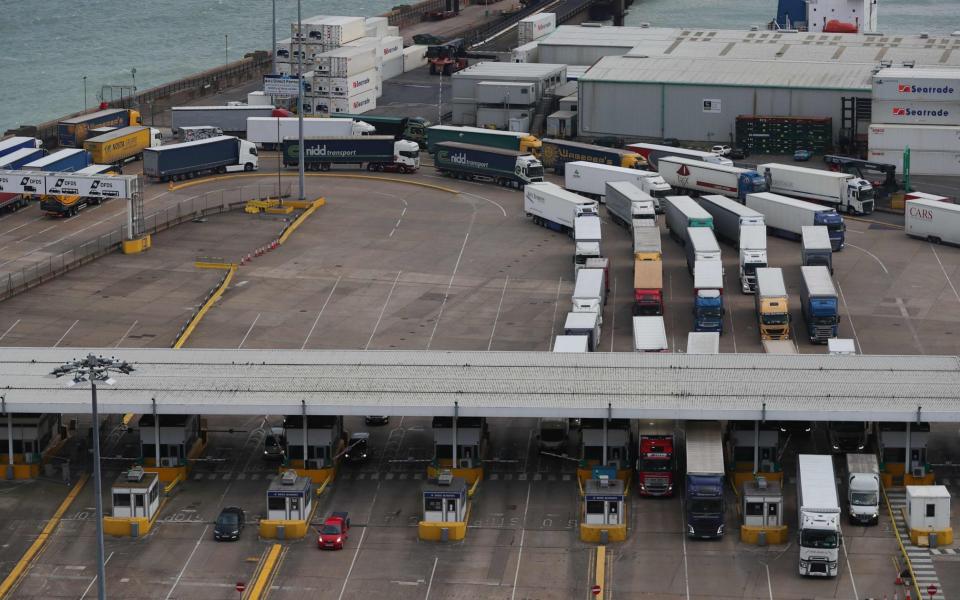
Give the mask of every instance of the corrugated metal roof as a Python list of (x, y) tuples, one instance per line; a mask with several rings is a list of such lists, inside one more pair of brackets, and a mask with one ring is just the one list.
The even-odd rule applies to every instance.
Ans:
[(806, 89), (823, 89), (865, 92), (871, 91), (871, 68), (866, 65), (836, 64), (808, 62), (746, 61), (741, 60), (672, 58), (666, 57), (630, 57), (610, 56), (602, 59), (580, 78), (580, 83), (594, 81), (632, 83), (664, 83), (682, 85), (701, 85)]
[(469, 78), (473, 79), (482, 78), (491, 75), (514, 75), (524, 77), (548, 77), (566, 69), (566, 65), (558, 64), (529, 63), (492, 62), (488, 61), (476, 63), (452, 75), (453, 79), (462, 78)]

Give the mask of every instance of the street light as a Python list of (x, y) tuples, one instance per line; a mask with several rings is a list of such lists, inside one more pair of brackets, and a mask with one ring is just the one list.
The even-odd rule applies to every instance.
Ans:
[(299, 183), (299, 201), (305, 201), (304, 183), (305, 155), (304, 140), (303, 103), (303, 31), (301, 13), (301, 0), (298, 0), (297, 7), (298, 37), (297, 35), (298, 51), (298, 128), (299, 145), (298, 149), (299, 161), (298, 167)]
[(136, 86), (135, 78), (136, 72), (136, 68), (134, 67), (135, 68), (131, 68), (131, 73), (133, 84), (133, 92), (131, 96), (132, 104), (135, 100), (137, 87), (136, 89)]
[(98, 600), (106, 600), (103, 518), (100, 459), (99, 430), (99, 422), (97, 406), (97, 391), (96, 384), (99, 380), (111, 386), (115, 381), (110, 377), (110, 372), (128, 374), (135, 370), (129, 363), (111, 357), (107, 358), (90, 354), (83, 359), (71, 361), (53, 370), (51, 374), (58, 378), (67, 375), (73, 375), (68, 387), (88, 381), (91, 383), (93, 432), (94, 474), (96, 517), (98, 575)]
[(273, 0), (272, 5), (272, 54), (273, 58), (272, 65), (272, 74), (276, 75), (278, 74), (277, 65), (276, 46), (277, 48), (276, 27), (276, 0)]
[(83, 76), (82, 77), (83, 83), (84, 103), (83, 108), (84, 112), (86, 112), (88, 104), (87, 103), (87, 76), (85, 75)]
[(225, 34), (225, 67), (228, 63), (228, 34)]

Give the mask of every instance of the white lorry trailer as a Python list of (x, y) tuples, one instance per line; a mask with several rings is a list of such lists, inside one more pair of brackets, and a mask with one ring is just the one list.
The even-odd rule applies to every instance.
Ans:
[(771, 193), (748, 194), (745, 205), (764, 214), (765, 223), (771, 233), (790, 239), (801, 240), (803, 226), (822, 225), (827, 227), (833, 251), (840, 251), (845, 243), (845, 225), (842, 217), (833, 209), (797, 199)]
[(833, 466), (833, 458), (829, 455), (820, 455), (798, 454), (797, 491), (798, 534), (799, 540), (799, 574), (806, 576), (835, 577), (838, 573), (838, 559), (841, 534), (839, 519), (840, 509)]
[(644, 219), (656, 219), (654, 199), (648, 194), (632, 183), (623, 181), (607, 182), (605, 195), (607, 211), (613, 221), (629, 229), (631, 228), (634, 221)]
[(635, 260), (649, 260), (660, 261), (662, 258), (662, 249), (660, 229), (655, 222), (647, 220), (634, 223), (632, 230), (633, 232), (633, 248)]
[(583, 268), (577, 271), (575, 286), (572, 298), (572, 312), (595, 312), (598, 316), (602, 325), (602, 311), (606, 300), (604, 274), (603, 269), (595, 269)]
[[(295, 117), (247, 117), (247, 140), (265, 149), (272, 149), (281, 144), (284, 138), (299, 138), (299, 119)], [(305, 117), (303, 121), (305, 138), (320, 137), (341, 137), (367, 135), (376, 133), (375, 127), (364, 122), (340, 118)]]
[(765, 225), (741, 225), (739, 236), (739, 261), (738, 266), (742, 292), (747, 294), (754, 293), (756, 289), (756, 269), (767, 267), (767, 237)]
[(827, 228), (823, 226), (803, 226), (801, 229), (801, 264), (804, 266), (826, 266), (832, 275), (833, 272), (832, 258), (833, 252), (828, 233)]
[(532, 219), (538, 225), (561, 232), (572, 232), (576, 215), (589, 209), (596, 213), (597, 202), (566, 190), (559, 186), (548, 182), (528, 183), (524, 188), (524, 210), (527, 217)]
[(564, 326), (564, 336), (586, 336), (588, 339), (588, 347), (589, 351), (596, 351), (600, 341), (601, 327), (599, 312), (571, 312), (567, 314)]
[(669, 347), (665, 331), (664, 318), (661, 316), (633, 316), (634, 347), (636, 352), (669, 352)]
[(741, 227), (745, 225), (765, 225), (764, 217), (761, 213), (725, 196), (717, 195), (704, 195), (695, 199), (713, 218), (713, 225), (717, 238), (727, 241), (736, 248), (738, 244)]
[(685, 244), (686, 260), (689, 272), (693, 275), (693, 269), (694, 263), (702, 261), (708, 261), (721, 262), (721, 251), (713, 232), (709, 227), (692, 227), (687, 229), (687, 243)]
[(593, 258), (601, 258), (601, 221), (599, 215), (591, 209), (580, 208), (574, 222), (574, 238), (575, 242), (574, 265), (575, 271), (586, 266), (587, 260)]
[(689, 332), (688, 336), (686, 354), (718, 354), (719, 350), (720, 332)]
[(674, 156), (659, 159), (658, 171), (668, 185), (676, 188), (678, 194), (689, 193), (696, 195), (701, 193), (718, 194), (743, 200), (747, 194), (767, 191), (768, 187), (767, 181), (757, 171), (730, 166), (706, 163), (699, 160)]
[(584, 335), (556, 335), (552, 352), (557, 353), (581, 353), (588, 352), (589, 348), (588, 344), (589, 340), (588, 336)]
[(623, 181), (632, 183), (643, 191), (647, 192), (654, 200), (656, 211), (661, 212), (660, 198), (669, 194), (670, 188), (663, 179), (655, 172), (631, 168), (596, 163), (585, 161), (573, 161), (566, 163), (564, 173), (565, 181), (563, 186), (570, 190), (605, 202), (606, 183), (611, 182)]
[(876, 455), (863, 453), (846, 454), (847, 478), (848, 517), (851, 524), (877, 524), (879, 520), (880, 504), (880, 479), (878, 462)]
[(757, 166), (757, 171), (767, 179), (770, 192), (826, 204), (840, 211), (864, 215), (872, 213), (874, 208), (874, 191), (869, 181), (851, 174), (776, 163), (765, 163)]
[(905, 231), (908, 236), (925, 239), (933, 243), (940, 243), (954, 245), (960, 245), (960, 205), (925, 199), (911, 199), (906, 202), (905, 221)]

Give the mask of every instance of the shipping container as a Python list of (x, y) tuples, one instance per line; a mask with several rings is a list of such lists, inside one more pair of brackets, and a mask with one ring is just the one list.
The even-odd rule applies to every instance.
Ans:
[(45, 155), (45, 151), (41, 148), (21, 148), (0, 157), (0, 169), (9, 170), (18, 170), (24, 165), (28, 164), (41, 158)]
[(24, 171), (70, 172), (77, 171), (91, 165), (91, 156), (88, 151), (81, 149), (62, 149), (26, 164), (21, 167)]
[(960, 124), (960, 104), (952, 102), (889, 101), (881, 100), (873, 100), (871, 118), (874, 123), (946, 125), (955, 126)]
[[(380, 82), (392, 79), (403, 74), (403, 55), (396, 55), (392, 57), (384, 60), (378, 70), (380, 77)], [(378, 89), (382, 89), (382, 87), (378, 87)]]
[(0, 157), (6, 155), (23, 148), (41, 148), (42, 144), (41, 140), (31, 137), (15, 136), (0, 141)]
[(226, 134), (232, 134), (242, 137), (246, 137), (247, 117), (271, 117), (274, 110), (274, 106), (244, 106), (184, 106), (171, 108), (171, 126), (175, 133), (182, 127), (189, 126), (199, 126), (218, 127)]
[(872, 97), (874, 100), (901, 101), (960, 102), (960, 69), (890, 68), (878, 70), (873, 77)]
[[(912, 175), (956, 176), (960, 171), (960, 152), (916, 151), (911, 150), (910, 159), (910, 170)], [(903, 150), (870, 150), (868, 156), (869, 161), (885, 163), (895, 165), (897, 172), (903, 172)]]
[(379, 48), (379, 59), (384, 62), (397, 59), (398, 58), (402, 59), (404, 47), (403, 46), (403, 38), (398, 36), (396, 37), (393, 36), (380, 39)]
[(426, 54), (427, 46), (423, 45), (413, 45), (403, 49), (403, 71), (408, 72), (417, 69), (426, 65), (427, 61)]
[(343, 47), (320, 54), (316, 58), (316, 64), (314, 70), (316, 74), (333, 77), (345, 77), (363, 72), (376, 67), (378, 51), (376, 47)]
[(377, 107), (375, 90), (369, 90), (369, 91), (346, 98), (317, 96), (310, 97), (313, 107), (312, 114), (327, 115), (331, 115), (337, 113), (361, 114), (374, 109)]
[(383, 38), (386, 34), (386, 29), (389, 24), (389, 19), (386, 17), (369, 17), (364, 20), (365, 29), (364, 34), (367, 37)]
[(960, 205), (924, 199), (915, 199), (906, 201), (905, 220), (905, 231), (908, 236), (924, 239), (934, 243), (942, 243), (954, 245), (960, 245)]
[(960, 126), (907, 125), (871, 124), (869, 128), (869, 140), (868, 145), (870, 150), (890, 150), (902, 152), (907, 146), (912, 152), (925, 151), (951, 152), (960, 154)]
[(314, 92), (318, 94), (336, 97), (351, 97), (374, 90), (380, 76), (379, 72), (375, 69), (370, 69), (361, 73), (345, 77), (314, 77)]
[(162, 142), (160, 131), (154, 128), (139, 126), (131, 126), (118, 129), (100, 136), (88, 138), (83, 145), (84, 149), (91, 154), (93, 163), (107, 165), (114, 165), (142, 158), (142, 153), (145, 148), (160, 146)]
[(539, 52), (538, 51), (538, 41), (533, 41), (528, 43), (520, 45), (512, 51), (511, 61), (517, 63), (534, 63), (538, 61)]
[(122, 127), (142, 124), (141, 116), (138, 111), (130, 109), (106, 109), (91, 113), (58, 122), (58, 141), (60, 146), (65, 147), (79, 148), (90, 135), (90, 130), (99, 127), (107, 126)]
[(543, 12), (538, 14), (523, 18), (518, 23), (518, 36), (519, 44), (525, 44), (543, 37), (553, 32), (556, 28), (556, 14)]

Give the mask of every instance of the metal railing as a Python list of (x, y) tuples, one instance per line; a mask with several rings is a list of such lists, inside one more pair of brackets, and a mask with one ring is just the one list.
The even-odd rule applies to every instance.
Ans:
[[(43, 260), (6, 274), (0, 274), (0, 302), (119, 249), (128, 232), (125, 224), (96, 237), (85, 241), (58, 254), (52, 255)], [(144, 216), (144, 234), (156, 234), (184, 222), (241, 208), (250, 200), (276, 197), (278, 184), (259, 183), (230, 189), (210, 191), (187, 199)], [(281, 185), (280, 192), (285, 196), (289, 195), (292, 184), (288, 182)]]

